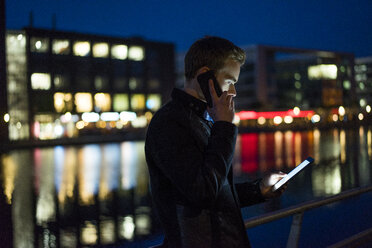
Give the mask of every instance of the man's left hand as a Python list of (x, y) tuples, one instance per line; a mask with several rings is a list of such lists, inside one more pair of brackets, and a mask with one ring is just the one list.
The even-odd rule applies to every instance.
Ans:
[(280, 196), (285, 190), (287, 188), (287, 184), (285, 184), (274, 192), (272, 190), (273, 185), (287, 175), (288, 174), (282, 173), (284, 172), (281, 172), (277, 173), (272, 173), (268, 175), (265, 176), (261, 181), (259, 186), (260, 186), (261, 193), (264, 198), (271, 198)]

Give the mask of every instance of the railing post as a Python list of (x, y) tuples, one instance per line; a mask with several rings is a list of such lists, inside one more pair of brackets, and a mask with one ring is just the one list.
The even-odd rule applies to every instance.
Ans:
[(292, 223), (286, 247), (289, 248), (296, 248), (298, 247), (298, 243), (301, 230), (303, 216), (305, 212), (301, 212), (296, 214), (293, 217)]

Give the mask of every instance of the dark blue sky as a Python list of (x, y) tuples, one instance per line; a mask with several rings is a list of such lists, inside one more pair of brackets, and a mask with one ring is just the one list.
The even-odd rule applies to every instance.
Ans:
[(63, 30), (123, 37), (132, 36), (140, 36), (150, 40), (165, 41), (175, 43), (177, 51), (185, 51), (193, 41), (205, 35), (215, 35), (227, 38), (241, 46), (253, 44), (265, 44), (327, 50), (342, 51), (355, 53), (357, 57), (372, 55), (372, 0), (259, 0), (255, 1), (245, 0), (218, 0), (214, 1), (192, 0), (53, 0), (6, 0), (7, 24), (8, 28), (18, 29), (28, 25), (30, 10), (34, 15), (34, 27), (51, 28), (53, 12), (57, 18), (57, 29)]

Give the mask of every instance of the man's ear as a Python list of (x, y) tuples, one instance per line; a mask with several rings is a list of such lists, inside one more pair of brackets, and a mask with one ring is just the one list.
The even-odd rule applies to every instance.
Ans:
[(202, 67), (197, 70), (196, 77), (201, 74), (206, 72), (210, 70), (210, 68), (206, 66), (204, 66)]

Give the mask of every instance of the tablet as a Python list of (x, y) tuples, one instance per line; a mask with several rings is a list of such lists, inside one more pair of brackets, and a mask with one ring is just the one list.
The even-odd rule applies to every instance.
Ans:
[(285, 183), (293, 177), (308, 165), (314, 161), (314, 159), (310, 157), (309, 157), (306, 159), (295, 168), (289, 173), (275, 184), (274, 185), (272, 188), (272, 191), (275, 191), (285, 184)]

